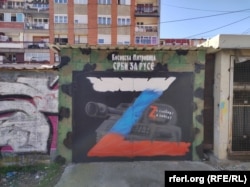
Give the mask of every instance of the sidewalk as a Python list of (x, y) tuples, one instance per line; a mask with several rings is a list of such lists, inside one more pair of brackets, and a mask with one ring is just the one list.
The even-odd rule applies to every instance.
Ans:
[(147, 161), (125, 162), (99, 162), (91, 163), (71, 164), (67, 166), (60, 180), (55, 187), (112, 187), (164, 187), (165, 183), (164, 172), (167, 171), (201, 171), (230, 170), (250, 170), (250, 162), (231, 161), (227, 161), (221, 162), (215, 160), (209, 161)]

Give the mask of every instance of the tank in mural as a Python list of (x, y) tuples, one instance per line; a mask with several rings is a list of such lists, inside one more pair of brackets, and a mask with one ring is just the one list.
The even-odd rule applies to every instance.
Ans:
[[(62, 60), (59, 66), (62, 92), (60, 100), (60, 108), (67, 108), (70, 115), (62, 119), (59, 131), (65, 134), (64, 138), (59, 140), (59, 144), (63, 143), (65, 147), (58, 150), (62, 156), (67, 155), (67, 150), (72, 150), (72, 162), (110, 161), (123, 160), (194, 160), (197, 155), (202, 144), (202, 122), (195, 119), (200, 119), (202, 108), (202, 97), (197, 98), (197, 90), (201, 93), (203, 88), (204, 64), (198, 58), (204, 59), (205, 53), (194, 51), (180, 50), (176, 51), (120, 50), (94, 50), (90, 48), (81, 48), (77, 49), (61, 49)], [(72, 119), (72, 133), (68, 125), (70, 119)], [(72, 97), (72, 109), (69, 101), (68, 97)]]
[(2, 155), (7, 155), (12, 153), (16, 154), (31, 153), (40, 153), (49, 155), (51, 152), (56, 150), (58, 115), (58, 83), (59, 77), (55, 73), (47, 72), (42, 72), (10, 71), (6, 72), (2, 71), (0, 78), (0, 146)]

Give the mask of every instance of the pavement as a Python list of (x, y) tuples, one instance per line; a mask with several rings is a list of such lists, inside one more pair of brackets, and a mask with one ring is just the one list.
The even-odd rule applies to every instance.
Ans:
[(60, 179), (55, 187), (165, 187), (165, 171), (183, 171), (188, 173), (190, 171), (219, 171), (230, 170), (243, 171), (250, 170), (250, 162), (233, 160), (234, 161), (229, 160), (221, 161), (210, 157), (208, 161), (146, 161), (124, 162), (96, 162), (71, 164), (67, 165)]

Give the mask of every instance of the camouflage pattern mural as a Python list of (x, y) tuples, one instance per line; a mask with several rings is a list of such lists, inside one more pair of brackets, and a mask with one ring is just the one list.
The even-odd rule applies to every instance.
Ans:
[[(61, 48), (62, 62), (58, 67), (60, 75), (61, 93), (59, 99), (61, 114), (59, 134), (59, 155), (70, 158), (74, 162), (106, 161), (123, 160), (195, 160), (202, 159), (203, 123), (202, 119), (203, 101), (204, 75), (205, 51), (199, 50), (176, 50), (171, 51), (163, 50), (133, 50), (81, 48)], [(72, 119), (72, 127), (68, 124)]]
[(49, 154), (56, 150), (58, 117), (58, 82), (59, 78), (58, 75), (53, 72), (37, 72), (25, 71), (1, 71), (0, 78), (0, 148), (2, 155), (9, 153), (21, 154), (26, 153), (36, 153)]

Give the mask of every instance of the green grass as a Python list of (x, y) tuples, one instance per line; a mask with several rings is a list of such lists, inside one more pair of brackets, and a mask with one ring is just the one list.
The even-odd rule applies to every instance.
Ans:
[(47, 175), (41, 182), (40, 180), (40, 184), (39, 187), (48, 187), (56, 183), (61, 176), (62, 173), (64, 169), (65, 168), (61, 165), (54, 163), (55, 164), (50, 164), (46, 170), (47, 170)]
[(56, 163), (53, 163), (49, 164), (41, 164), (26, 166), (8, 166), (0, 167), (0, 175), (5, 175), (9, 172), (18, 172), (31, 173), (35, 173), (39, 171), (41, 171), (46, 172), (46, 176), (40, 181), (38, 187), (53, 187), (57, 182), (61, 175), (64, 170), (64, 166), (60, 164)]

